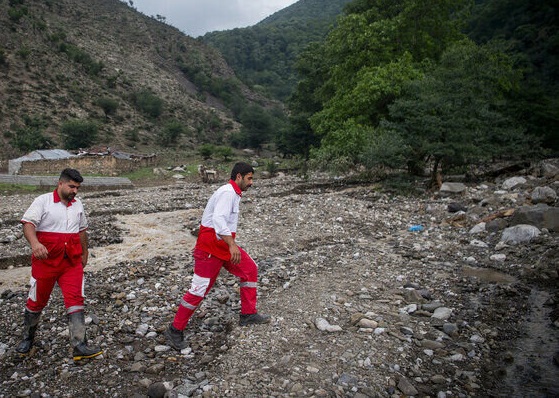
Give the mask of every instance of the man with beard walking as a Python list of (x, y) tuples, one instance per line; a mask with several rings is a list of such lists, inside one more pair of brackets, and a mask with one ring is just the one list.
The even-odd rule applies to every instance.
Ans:
[(185, 349), (189, 345), (184, 339), (183, 331), (192, 315), (214, 284), (222, 267), (234, 275), (240, 278), (240, 289), (241, 309), (239, 325), (244, 326), (255, 324), (270, 323), (270, 316), (256, 313), (258, 268), (253, 259), (241, 248), (235, 242), (239, 213), (239, 205), (242, 193), (252, 187), (254, 170), (248, 163), (240, 162), (235, 164), (232, 170), (230, 181), (216, 190), (207, 203), (202, 218), (198, 237), (193, 253), (195, 261), (194, 268), (194, 274), (190, 288), (183, 297), (181, 301), (173, 322), (168, 327), (165, 332), (166, 338), (169, 345), (177, 350)]
[(61, 172), (57, 188), (52, 192), (41, 195), (35, 199), (22, 218), (24, 236), (32, 248), (30, 288), (24, 315), (23, 339), (16, 348), (17, 353), (28, 354), (32, 347), (42, 310), (47, 304), (55, 284), (58, 283), (63, 296), (69, 323), (70, 340), (73, 350), (73, 359), (77, 361), (102, 354), (102, 350), (98, 347), (87, 346), (85, 331), (83, 286), (84, 278), (84, 269), (88, 260), (87, 220), (82, 203), (76, 196), (83, 179), (78, 170), (67, 168)]

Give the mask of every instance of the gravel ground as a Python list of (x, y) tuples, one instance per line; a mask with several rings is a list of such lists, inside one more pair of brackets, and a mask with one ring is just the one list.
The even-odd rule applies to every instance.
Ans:
[[(190, 346), (180, 353), (168, 348), (162, 335), (192, 277), (191, 247), (202, 208), (217, 185), (179, 182), (164, 186), (115, 191), (84, 191), (81, 195), (90, 217), (91, 263), (86, 269), (86, 316), (89, 340), (103, 346), (104, 355), (77, 365), (71, 359), (67, 328), (61, 296), (57, 288), (43, 314), (31, 355), (20, 357), (13, 351), (20, 337), (22, 316), (27, 290), (29, 250), (17, 222), (35, 195), (3, 195), (0, 210), (0, 248), (0, 397), (72, 397), (81, 396), (146, 397), (180, 396), (211, 397), (417, 397), (559, 396), (558, 233), (544, 230), (527, 244), (509, 245), (500, 241), (511, 216), (506, 211), (523, 205), (536, 185), (549, 185), (549, 180), (533, 179), (506, 192), (494, 181), (469, 186), (459, 197), (422, 193), (412, 197), (393, 194), (376, 184), (352, 184), (346, 180), (281, 178), (258, 180), (242, 199), (238, 241), (260, 265), (259, 311), (273, 316), (270, 325), (238, 327), (238, 280), (224, 272), (185, 330)], [(501, 230), (472, 232), (484, 218), (499, 215)], [(457, 202), (464, 211), (448, 211)], [(409, 231), (413, 225), (421, 225), (422, 231)]]

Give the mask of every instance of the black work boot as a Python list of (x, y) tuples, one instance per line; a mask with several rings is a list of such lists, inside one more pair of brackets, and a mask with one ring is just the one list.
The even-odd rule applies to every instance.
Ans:
[(103, 352), (98, 346), (88, 346), (87, 344), (85, 330), (85, 319), (83, 311), (79, 311), (68, 315), (69, 323), (70, 341), (73, 348), (73, 360), (78, 361), (83, 359), (92, 358), (103, 353)]
[(241, 326), (245, 326), (253, 324), (265, 324), (270, 322), (270, 315), (266, 315), (255, 313), (253, 314), (241, 314), (240, 317), (239, 325)]
[(173, 348), (179, 351), (187, 347), (188, 347), (188, 343), (184, 340), (184, 336), (183, 331), (176, 329), (171, 323), (167, 329), (166, 328), (165, 335), (166, 339), (169, 345)]
[(24, 315), (24, 327), (22, 335), (23, 338), (16, 348), (16, 352), (22, 354), (26, 354), (30, 351), (33, 344), (37, 327), (41, 314), (41, 312), (32, 312), (26, 309)]

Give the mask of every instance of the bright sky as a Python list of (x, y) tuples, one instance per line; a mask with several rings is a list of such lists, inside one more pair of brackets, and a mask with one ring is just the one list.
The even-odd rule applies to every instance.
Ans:
[(128, 4), (132, 2), (135, 9), (148, 16), (155, 16), (159, 15), (165, 17), (165, 22), (177, 28), (189, 36), (197, 37), (211, 31), (217, 31), (250, 26), (257, 23), (276, 12), (298, 1), (296, 0), (122, 0)]

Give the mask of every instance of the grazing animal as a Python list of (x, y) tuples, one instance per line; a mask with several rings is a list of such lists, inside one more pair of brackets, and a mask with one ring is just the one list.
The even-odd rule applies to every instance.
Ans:
[(216, 170), (208, 169), (203, 165), (199, 164), (201, 165), (198, 165), (198, 172), (203, 182), (206, 183), (212, 182), (217, 180), (217, 172)]

